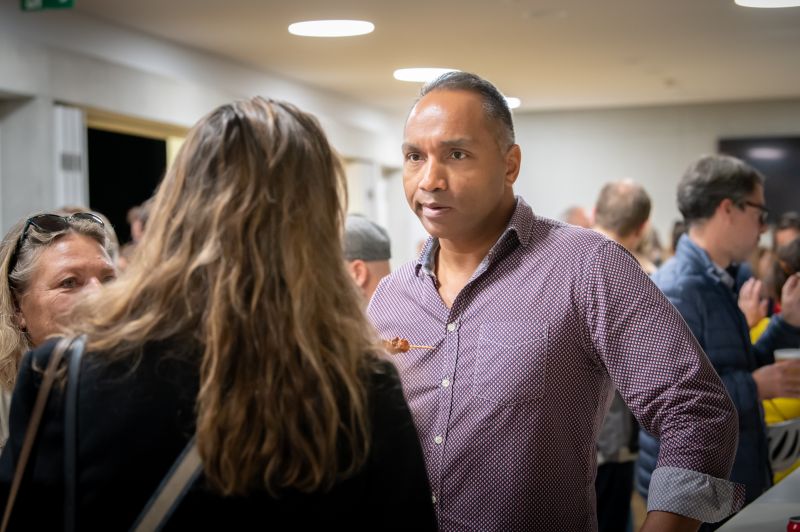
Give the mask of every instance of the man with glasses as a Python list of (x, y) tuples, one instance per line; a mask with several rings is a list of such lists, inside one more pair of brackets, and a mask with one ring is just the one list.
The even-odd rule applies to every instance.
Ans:
[[(783, 306), (781, 315), (773, 317), (766, 331), (755, 345), (751, 345), (746, 319), (737, 305), (734, 280), (726, 270), (730, 265), (745, 261), (758, 244), (760, 235), (765, 231), (768, 211), (764, 199), (764, 178), (759, 172), (738, 159), (720, 155), (708, 155), (700, 158), (689, 167), (678, 186), (677, 202), (689, 230), (679, 240), (675, 255), (652, 277), (656, 284), (679, 310), (722, 379), (737, 408), (739, 415), (739, 444), (730, 480), (746, 485), (746, 504), (755, 499), (772, 484), (765, 428), (759, 400), (775, 397), (800, 397), (800, 361), (774, 364), (773, 349), (800, 345), (800, 279), (794, 274), (784, 285), (781, 299)], [(637, 488), (645, 494), (658, 457), (659, 441), (643, 430), (640, 434), (640, 455), (637, 470)]]

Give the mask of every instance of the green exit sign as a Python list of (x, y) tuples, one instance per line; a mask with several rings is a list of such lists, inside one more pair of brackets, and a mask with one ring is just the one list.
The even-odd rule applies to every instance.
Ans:
[(21, 0), (21, 9), (24, 11), (36, 11), (48, 9), (57, 9), (70, 8), (74, 7), (74, 0)]

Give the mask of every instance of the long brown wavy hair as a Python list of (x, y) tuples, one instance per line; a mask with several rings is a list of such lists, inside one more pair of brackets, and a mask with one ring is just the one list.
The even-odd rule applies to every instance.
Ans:
[(367, 457), (369, 437), (365, 379), (378, 348), (342, 259), (341, 237), (346, 197), (342, 168), (316, 120), (292, 105), (259, 97), (222, 106), (204, 118), (192, 129), (157, 192), (142, 242), (125, 274), (85, 306), (75, 329), (89, 333), (89, 350), (108, 361), (138, 356), (146, 342), (172, 339), (194, 345), (201, 354), (199, 391), (196, 402), (196, 435), (206, 477), (213, 489), (224, 495), (243, 494), (260, 487), (276, 494), (286, 488), (309, 492), (331, 487), (335, 481), (356, 471)]

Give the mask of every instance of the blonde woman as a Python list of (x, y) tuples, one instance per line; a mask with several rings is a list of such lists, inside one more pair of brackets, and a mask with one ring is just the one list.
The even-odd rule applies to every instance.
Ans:
[(109, 238), (108, 225), (95, 213), (58, 211), (53, 213), (42, 212), (21, 220), (11, 228), (0, 244), (0, 449), (8, 438), (8, 417), (9, 401), (22, 355), (32, 347), (38, 346), (50, 335), (57, 334), (77, 302), (102, 284), (117, 277), (112, 258), (113, 244)]
[[(131, 525), (193, 434), (196, 438), (204, 470), (166, 525), (177, 530), (308, 529), (435, 530), (435, 518), (419, 442), (394, 369), (377, 358), (378, 349), (342, 257), (343, 171), (315, 119), (288, 104), (257, 98), (219, 107), (194, 127), (158, 190), (143, 241), (125, 275), (79, 309), (76, 331), (88, 334), (78, 394), (77, 530), (124, 530)], [(61, 526), (63, 411), (47, 410), (11, 522), (18, 528), (47, 531)], [(7, 489), (38, 382), (33, 366), (43, 367), (54, 347), (52, 342), (24, 357), (11, 413), (11, 440), (0, 462), (0, 484)]]

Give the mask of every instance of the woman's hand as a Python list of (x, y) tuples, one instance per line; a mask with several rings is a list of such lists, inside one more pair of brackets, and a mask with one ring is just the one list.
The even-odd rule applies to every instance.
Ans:
[(762, 288), (762, 282), (754, 278), (749, 278), (742, 286), (739, 292), (738, 305), (741, 310), (746, 317), (749, 329), (755, 327), (761, 320), (767, 316), (768, 300), (761, 296)]

